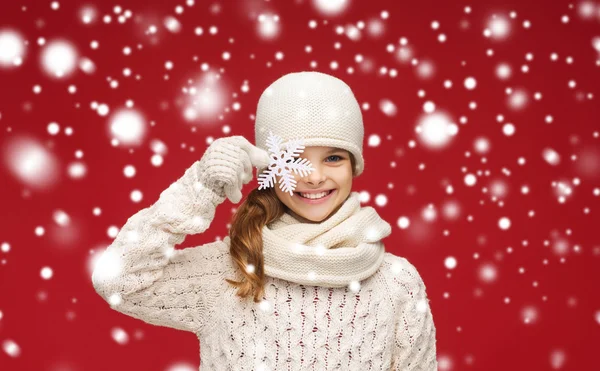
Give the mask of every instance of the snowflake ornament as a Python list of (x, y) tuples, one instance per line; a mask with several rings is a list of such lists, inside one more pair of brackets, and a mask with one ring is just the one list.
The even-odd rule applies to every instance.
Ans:
[(314, 170), (311, 163), (306, 159), (292, 158), (298, 157), (300, 153), (304, 152), (304, 146), (301, 139), (291, 140), (285, 143), (286, 149), (281, 150), (282, 138), (269, 131), (269, 136), (266, 141), (271, 160), (266, 170), (258, 176), (259, 190), (274, 186), (274, 181), (276, 176), (280, 176), (279, 185), (280, 189), (293, 195), (293, 191), (297, 183), (291, 172), (292, 171), (303, 177), (307, 175)]

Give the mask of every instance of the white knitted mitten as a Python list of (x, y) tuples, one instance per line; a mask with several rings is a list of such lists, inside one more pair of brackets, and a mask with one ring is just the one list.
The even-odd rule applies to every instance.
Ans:
[(247, 139), (242, 136), (231, 136), (217, 139), (208, 147), (198, 165), (198, 177), (205, 185), (221, 196), (226, 196), (232, 203), (237, 203), (241, 200), (242, 196), (241, 190), (243, 186), (251, 181), (253, 176), (253, 166), (259, 168), (264, 168), (268, 166), (270, 160), (270, 156), (266, 151), (251, 144)]

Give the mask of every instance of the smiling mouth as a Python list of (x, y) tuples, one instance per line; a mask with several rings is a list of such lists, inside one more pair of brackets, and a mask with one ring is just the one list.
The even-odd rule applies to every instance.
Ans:
[(318, 198), (310, 198), (302, 196), (300, 192), (293, 192), (300, 197), (304, 198), (305, 199), (317, 200), (322, 198), (326, 197), (332, 193), (335, 189), (332, 189), (326, 192), (328, 193), (326, 194), (322, 197)]

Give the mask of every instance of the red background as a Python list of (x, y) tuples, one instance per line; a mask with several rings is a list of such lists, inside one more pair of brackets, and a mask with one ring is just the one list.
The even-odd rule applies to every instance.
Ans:
[[(385, 242), (387, 251), (406, 257), (418, 268), (426, 284), (437, 332), (438, 359), (440, 370), (600, 370), (597, 351), (600, 343), (599, 243), (597, 227), (600, 152), (598, 95), (600, 59), (591, 39), (600, 35), (600, 2), (591, 20), (579, 15), (580, 2), (556, 1), (351, 1), (346, 11), (336, 16), (323, 16), (310, 1), (197, 1), (190, 7), (184, 1), (130, 1), (90, 3), (99, 11), (95, 24), (83, 24), (78, 13), (82, 4), (68, 0), (53, 11), (50, 1), (4, 1), (0, 7), (0, 30), (8, 27), (21, 33), (29, 45), (19, 67), (0, 68), (0, 124), (3, 155), (0, 176), (0, 243), (11, 248), (0, 253), (0, 370), (166, 370), (181, 362), (195, 369), (199, 365), (198, 342), (193, 334), (152, 326), (114, 311), (94, 291), (91, 282), (91, 259), (110, 243), (109, 226), (120, 228), (131, 215), (156, 201), (160, 193), (202, 155), (211, 138), (240, 134), (254, 142), (253, 116), (261, 91), (285, 73), (313, 69), (339, 77), (351, 86), (360, 104), (369, 103), (370, 108), (363, 111), (365, 127), (365, 172), (353, 184), (353, 190), (369, 192), (371, 205), (394, 229)], [(39, 142), (58, 161), (57, 182), (40, 188), (23, 181), (8, 169), (5, 149), (18, 134)], [(220, 117), (189, 122), (183, 118), (182, 88), (200, 76), (202, 62), (219, 72), (226, 95)], [(81, 55), (94, 60), (96, 71), (90, 75), (81, 70), (61, 79), (51, 78), (41, 69), (39, 37), (70, 40)], [(460, 129), (447, 147), (434, 151), (421, 144), (414, 130), (428, 99), (450, 115)], [(146, 120), (148, 130), (140, 146), (112, 146), (108, 128), (110, 116), (130, 98)], [(209, 232), (188, 238), (178, 249), (225, 237), (234, 206), (228, 200), (218, 210)], [(422, 78), (413, 64), (400, 62), (385, 47), (391, 43), (398, 49), (400, 37), (406, 37), (418, 61), (431, 61), (435, 72), (430, 78)], [(385, 30), (378, 38), (365, 32), (357, 42), (335, 32), (336, 27), (374, 19), (382, 20)], [(280, 16), (281, 33), (274, 40), (261, 39), (256, 30), (258, 13), (269, 10)], [(484, 36), (483, 31), (494, 14), (507, 17), (514, 10), (509, 37), (501, 42)], [(509, 107), (505, 88), (526, 90), (530, 102), (520, 111)], [(162, 166), (152, 166), (150, 140), (159, 139), (169, 148)], [(67, 171), (80, 149), (86, 176), (73, 179)], [(573, 192), (560, 204), (552, 184), (557, 181), (568, 182)], [(500, 62), (510, 63), (514, 71), (508, 80), (500, 80), (494, 71)], [(170, 14), (181, 21), (181, 32), (170, 33), (161, 21)], [(454, 220), (445, 216), (442, 208), (449, 200), (458, 203), (461, 214)], [(561, 163), (553, 167), (541, 155), (547, 146), (561, 155)], [(487, 154), (476, 153), (473, 141), (483, 135), (492, 145)], [(478, 277), (485, 263), (496, 268), (497, 277), (489, 282)], [(383, 98), (395, 103), (398, 113), (389, 117), (378, 107)], [(505, 182), (507, 194), (495, 200), (491, 194), (493, 181)], [(514, 136), (504, 135), (497, 114), (517, 127)], [(103, 117), (89, 107), (93, 101), (109, 105), (111, 114)], [(59, 226), (52, 217), (58, 209), (70, 216), (70, 226)], [(120, 345), (110, 334), (117, 327), (129, 334), (129, 341)], [(118, 23), (114, 5), (134, 13), (124, 24)], [(428, 222), (420, 216), (430, 203), (437, 211), (437, 219)], [(373, 70), (363, 70), (355, 59), (356, 53), (373, 62)], [(3, 349), (9, 340), (20, 347), (20, 354), (13, 358)], [(466, 90), (463, 81), (471, 75), (477, 79), (476, 89)], [(123, 175), (124, 166), (133, 164), (138, 172), (130, 179)], [(51, 121), (61, 125), (58, 135), (50, 135), (46, 128)], [(398, 228), (397, 219), (405, 215), (412, 221), (407, 229)], [(475, 186), (465, 185), (465, 173), (478, 174)], [(501, 216), (512, 220), (508, 231), (497, 226)], [(373, 147), (366, 143), (372, 134), (380, 135), (381, 144)], [(129, 194), (135, 189), (144, 193), (141, 202), (133, 202)], [(46, 281), (40, 274), (43, 267), (51, 267), (54, 276)], [(382, 66), (397, 70), (397, 77), (379, 73)], [(456, 269), (444, 265), (447, 257), (457, 258)], [(528, 324), (523, 319), (529, 307), (536, 315)], [(553, 246), (564, 239), (567, 249), (558, 253)], [(151, 23), (158, 27), (155, 36), (144, 34)], [(377, 195), (388, 196), (385, 206), (374, 203)], [(119, 80), (119, 87), (111, 88), (107, 77)], [(101, 17), (111, 13), (113, 22), (105, 24)], [(198, 25), (205, 30), (200, 37), (193, 32)], [(122, 76), (125, 67), (131, 68), (133, 76)], [(184, 14), (175, 14), (176, 5), (183, 5)], [(132, 48), (131, 56), (121, 52), (126, 45)], [(78, 87), (74, 95), (67, 91), (69, 84)], [(256, 177), (242, 192), (257, 186)], [(216, 35), (208, 33), (211, 25), (219, 27)], [(42, 226), (46, 233), (36, 236), (35, 228)], [(310, 19), (318, 22), (316, 29), (308, 28)], [(173, 61), (173, 70), (165, 69), (165, 61)], [(34, 84), (43, 87), (40, 94), (33, 93)], [(274, 58), (277, 51), (285, 53), (282, 61)], [(99, 41), (99, 49), (89, 47), (92, 40)], [(222, 52), (229, 51), (232, 59), (223, 60)], [(452, 80), (452, 88), (444, 88), (444, 80)], [(437, 41), (440, 33), (446, 34), (446, 42)], [(529, 186), (529, 194), (520, 193), (523, 185)], [(553, 115), (553, 123), (545, 123), (546, 115)], [(249, 92), (240, 91), (247, 79)], [(380, 18), (385, 9), (390, 18)]]

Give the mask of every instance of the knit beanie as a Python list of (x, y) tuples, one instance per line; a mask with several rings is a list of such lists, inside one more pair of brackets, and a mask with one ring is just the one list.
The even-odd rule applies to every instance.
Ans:
[[(270, 133), (280, 136), (284, 143), (290, 140), (301, 139), (304, 146), (324, 146), (342, 148), (353, 154), (356, 160), (355, 171), (355, 176), (361, 175), (364, 168), (364, 160), (362, 154), (364, 131), (362, 116), (359, 104), (349, 86), (338, 78), (327, 74), (314, 71), (301, 71), (287, 74), (279, 78), (264, 90), (259, 99), (255, 122), (255, 145), (268, 152), (267, 139)], [(265, 168), (257, 170), (261, 173)]]

